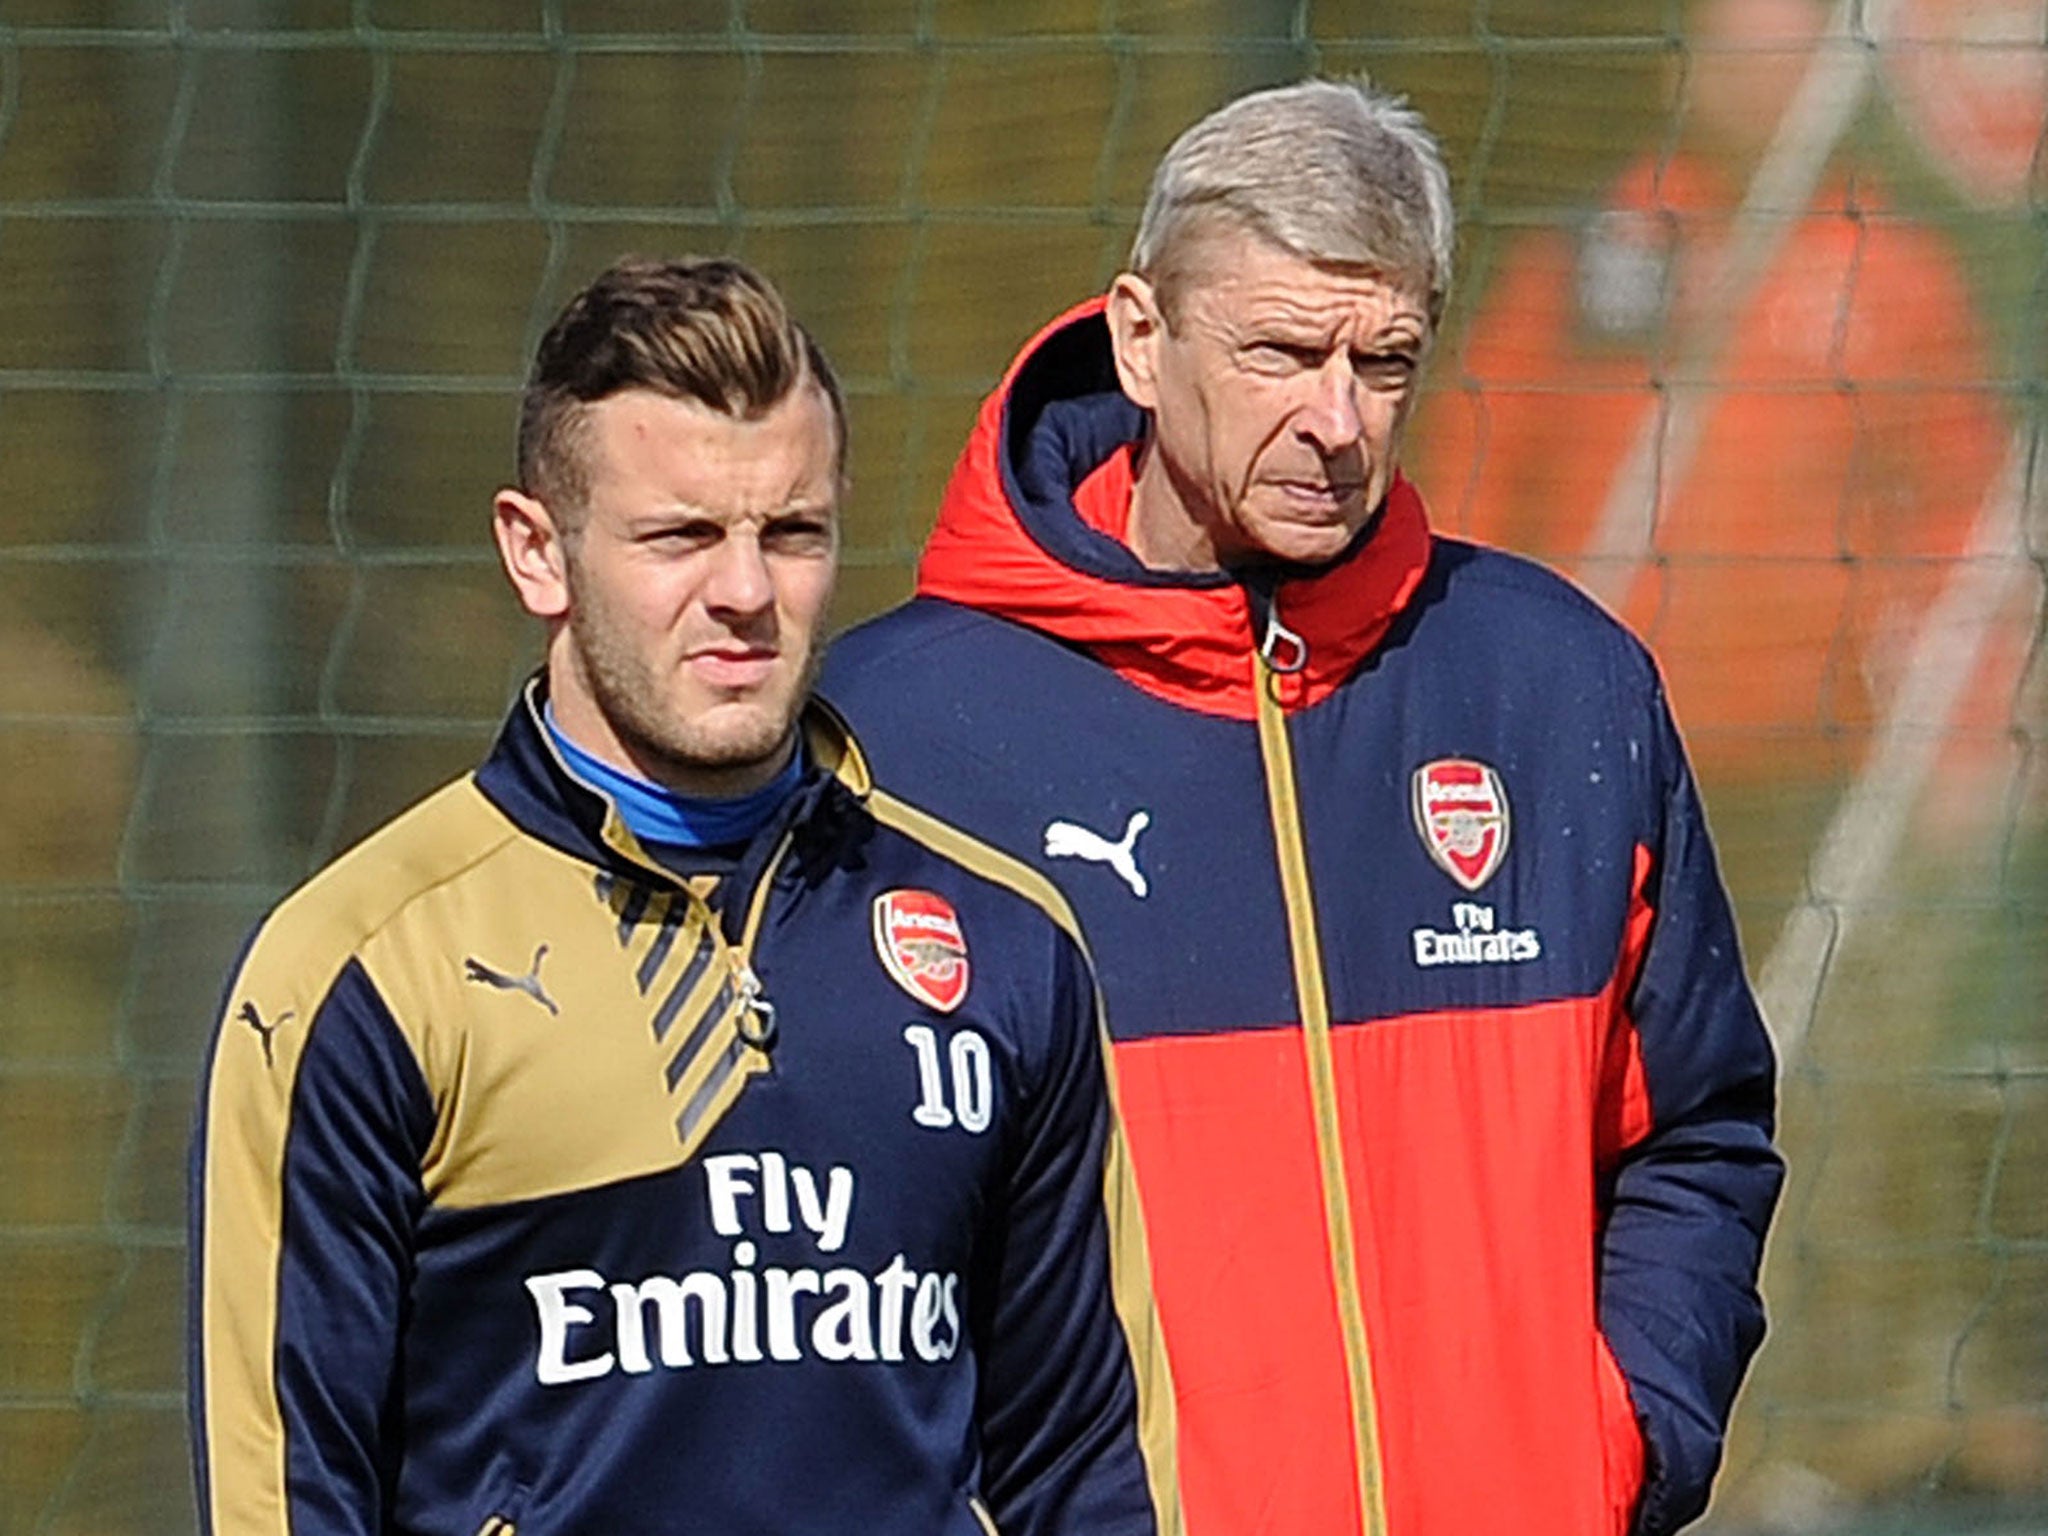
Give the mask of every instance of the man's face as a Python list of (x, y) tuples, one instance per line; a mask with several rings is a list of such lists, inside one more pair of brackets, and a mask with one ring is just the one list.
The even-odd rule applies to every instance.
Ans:
[[(1142, 490), (1132, 529), (1140, 558), (1195, 568), (1269, 558), (1314, 564), (1337, 557), (1387, 494), (1430, 335), (1426, 294), (1369, 275), (1325, 267), (1295, 256), (1248, 232), (1220, 231), (1202, 237), (1167, 324), (1148, 285), (1127, 275), (1112, 296), (1112, 320), (1127, 389), (1154, 413), (1154, 444), (1172, 518), (1185, 519), (1192, 542), (1177, 553), (1158, 546)], [(1116, 318), (1117, 304), (1151, 305), (1158, 323), (1131, 329)]]
[(787, 759), (795, 721), (821, 660), (821, 631), (834, 584), (838, 533), (839, 445), (830, 406), (821, 390), (807, 385), (755, 420), (736, 419), (693, 401), (633, 388), (591, 406), (580, 445), (589, 469), (589, 502), (561, 541), (567, 593), (566, 619), (551, 645), (552, 698), (561, 728), (584, 745), (688, 794), (741, 794), (768, 781)]

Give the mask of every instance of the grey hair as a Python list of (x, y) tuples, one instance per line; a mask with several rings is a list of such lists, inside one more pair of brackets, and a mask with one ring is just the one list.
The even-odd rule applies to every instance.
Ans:
[(1369, 269), (1425, 288), (1432, 325), (1440, 318), (1450, 282), (1456, 232), (1450, 184), (1440, 145), (1418, 112), (1402, 97), (1377, 89), (1363, 76), (1345, 80), (1310, 80), (1242, 95), (1192, 125), (1171, 145), (1155, 171), (1130, 258), (1131, 269), (1153, 283), (1171, 315), (1171, 292), (1186, 275), (1184, 258), (1193, 238), (1222, 223), (1247, 230), (1308, 261)]

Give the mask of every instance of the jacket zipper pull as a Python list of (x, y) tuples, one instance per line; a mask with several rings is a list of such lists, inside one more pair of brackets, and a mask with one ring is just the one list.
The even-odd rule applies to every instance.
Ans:
[(1304, 670), (1308, 662), (1308, 644), (1304, 638), (1283, 624), (1278, 617), (1276, 601), (1268, 610), (1265, 634), (1259, 650), (1270, 669), (1277, 674), (1290, 675)]
[(776, 1007), (763, 994), (763, 985), (747, 958), (734, 955), (734, 985), (740, 1009), (735, 1026), (740, 1038), (750, 1046), (766, 1054), (771, 1050), (777, 1035)]
[(1272, 672), (1281, 675), (1291, 675), (1304, 670), (1309, 660), (1309, 648), (1306, 639), (1284, 624), (1279, 617), (1277, 596), (1278, 578), (1270, 573), (1261, 572), (1256, 574), (1246, 573), (1241, 579), (1250, 601), (1256, 627), (1260, 632), (1258, 653)]

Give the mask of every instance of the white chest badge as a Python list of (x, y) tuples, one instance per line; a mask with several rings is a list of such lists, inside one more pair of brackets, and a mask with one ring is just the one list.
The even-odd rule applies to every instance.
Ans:
[(1491, 766), (1473, 759), (1441, 758), (1416, 768), (1412, 780), (1412, 801), (1415, 826), (1429, 857), (1466, 891), (1476, 891), (1498, 870), (1510, 842), (1510, 808), (1500, 776)]

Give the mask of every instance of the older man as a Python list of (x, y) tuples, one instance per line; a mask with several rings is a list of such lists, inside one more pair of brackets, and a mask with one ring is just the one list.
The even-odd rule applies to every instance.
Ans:
[(484, 762), (326, 869), (264, 922), (230, 982), (195, 1141), (192, 1407), (203, 1527), (217, 1536), (812, 1531), (1080, 1536), (1175, 1529), (1170, 1431), (1140, 1438), (1152, 1317), (1116, 1238), (1122, 1168), (1109, 1120), (1092, 975), (1043, 879), (874, 789), (843, 729), (806, 704), (834, 576), (844, 443), (839, 389), (821, 353), (759, 276), (732, 262), (630, 262), (578, 295), (542, 342), (521, 415), (519, 484), (495, 499), (497, 546), (522, 605), (548, 626), (547, 656)]
[(1565, 581), (1515, 558), (1434, 535), (1396, 456), (1447, 289), (1454, 219), (1439, 149), (1415, 112), (1362, 83), (1309, 82), (1238, 99), (1184, 133), (1158, 168), (1127, 273), (1032, 341), (984, 409), (948, 491), (910, 604), (841, 640), (824, 683), (900, 791), (1046, 869), (1075, 903), (1101, 969), (1179, 1415), (1180, 1472), (1193, 1536), (1665, 1533), (1704, 1506), (1732, 1397), (1763, 1326), (1754, 1277), (1782, 1169), (1772, 1147), (1773, 1069), (1689, 772), (1649, 655)]

